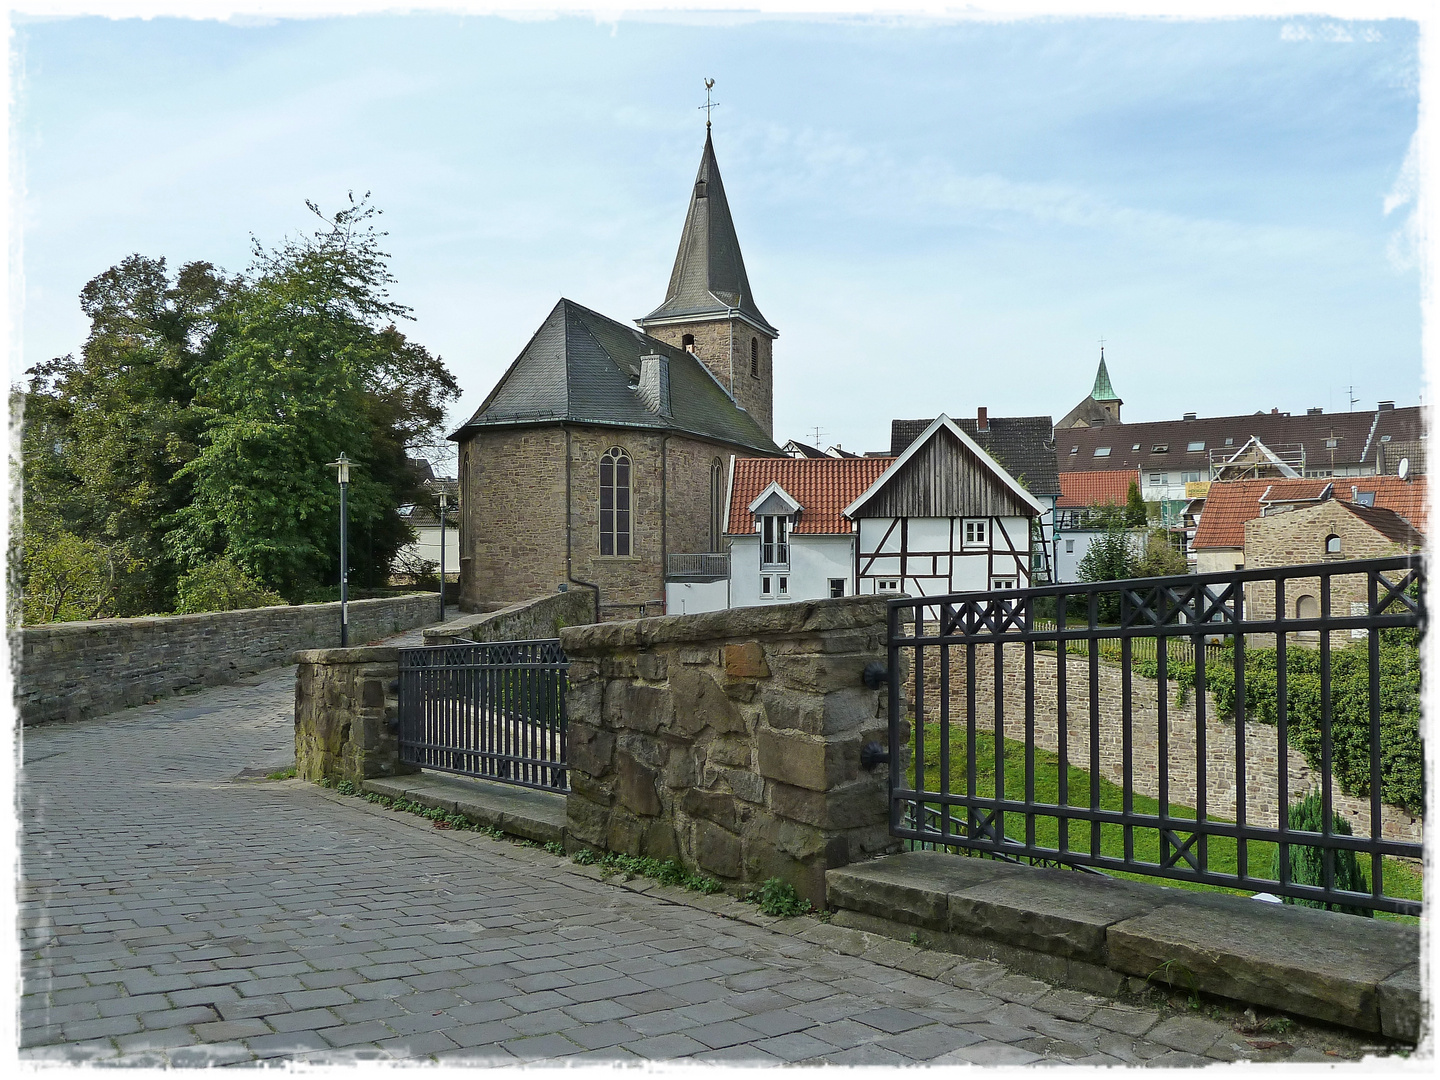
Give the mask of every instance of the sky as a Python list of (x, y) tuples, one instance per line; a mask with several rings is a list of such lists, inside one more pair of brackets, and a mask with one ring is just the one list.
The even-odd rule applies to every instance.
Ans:
[(1101, 342), (1126, 421), (1351, 406), (1422, 400), (1421, 258), (1417, 246), (1419, 34), (1414, 21), (1316, 18), (976, 18), (638, 13), (623, 16), (426, 14), (234, 19), (13, 17), (11, 47), (12, 380), (36, 362), (80, 350), (88, 328), (76, 299), (85, 282), (132, 253), (245, 269), (253, 237), (268, 246), (311, 226), (305, 200), (336, 209), (353, 190), (381, 207), (399, 300), (415, 309), (407, 334), (443, 357), (465, 390), (451, 427), (471, 415), (561, 296), (627, 322), (662, 302), (704, 137), (704, 77), (715, 78), (714, 142), (757, 306), (776, 327), (776, 436), (870, 451), (887, 448), (892, 417), (1064, 414), (1090, 391)]

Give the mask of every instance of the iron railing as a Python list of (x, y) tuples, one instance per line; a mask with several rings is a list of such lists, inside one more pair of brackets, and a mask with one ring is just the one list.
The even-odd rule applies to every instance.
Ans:
[(547, 790), (568, 790), (566, 767), (566, 694), (568, 661), (556, 640), (435, 646), (399, 650), (398, 736), (400, 761), (425, 769), (443, 771)]
[(729, 552), (713, 553), (673, 553), (666, 556), (666, 580), (684, 580), (705, 581), (722, 580), (729, 577)]
[[(1420, 861), (1424, 844), (1419, 834), (1418, 637), (1424, 622), (1424, 573), (1417, 556), (1091, 584), (1065, 584), (1015, 591), (890, 600), (889, 646), (890, 682), (890, 830), (912, 843), (1266, 893), (1309, 903), (1414, 915), (1422, 903), (1388, 859)], [(1319, 829), (1290, 825), (1290, 807), (1313, 790), (1320, 794)], [(1396, 770), (1413, 767), (1407, 812), (1392, 806)], [(1382, 746), (1382, 718), (1390, 734), (1410, 723), (1410, 739)], [(1174, 659), (1173, 641), (1185, 641), (1190, 664)], [(1220, 716), (1210, 695), (1229, 703), (1229, 716)], [(1069, 656), (1074, 643), (1085, 643), (1085, 656)], [(1319, 862), (1318, 881), (1302, 868)]]

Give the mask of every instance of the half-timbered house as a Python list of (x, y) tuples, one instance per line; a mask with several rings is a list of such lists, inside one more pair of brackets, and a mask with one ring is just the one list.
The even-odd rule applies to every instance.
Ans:
[(1048, 509), (954, 422), (942, 413), (843, 513), (855, 526), (856, 587), (860, 594), (899, 590), (916, 597), (957, 592), (1022, 588), (1030, 585), (1032, 523)]

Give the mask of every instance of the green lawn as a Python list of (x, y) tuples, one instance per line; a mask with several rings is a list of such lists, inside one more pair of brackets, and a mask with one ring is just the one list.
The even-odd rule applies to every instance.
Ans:
[[(1384, 892), (1393, 898), (1422, 899), (1421, 869), (1404, 860), (1384, 859)], [(1034, 801), (1059, 805), (1059, 755), (1037, 748), (1035, 752)], [(1004, 793), (1009, 800), (1025, 798), (1025, 743), (1003, 739)], [(975, 795), (993, 797), (995, 793), (995, 753), (993, 733), (977, 732)], [(952, 724), (950, 731), (950, 791), (957, 794), (966, 792), (967, 744), (965, 727)], [(1213, 873), (1237, 872), (1237, 842), (1229, 837), (1209, 836), (1206, 865)], [(926, 723), (924, 730), (926, 788), (937, 791), (940, 780), (940, 744), (938, 723)], [(1156, 863), (1160, 862), (1160, 837), (1157, 829), (1131, 828), (1134, 859)], [(1065, 805), (1090, 806), (1091, 774), (1071, 764), (1067, 769), (1068, 796)], [(1248, 866), (1250, 875), (1269, 878), (1276, 845), (1265, 842), (1247, 843)], [(1251, 895), (1250, 891), (1219, 888), (1191, 881), (1106, 870), (1107, 874), (1183, 888)], [(1124, 826), (1101, 824), (1099, 851), (1106, 856), (1124, 857)], [(1035, 841), (1039, 846), (1058, 847), (1060, 822), (1054, 817), (1035, 816)], [(1089, 853), (1091, 849), (1091, 827), (1089, 822), (1070, 820), (1068, 831), (1068, 849)], [(1123, 810), (1124, 789), (1101, 776), (1099, 805), (1104, 809)], [(1006, 813), (1003, 829), (1011, 838), (1024, 840), (1027, 820), (1022, 813)], [(1131, 799), (1134, 813), (1158, 814), (1159, 801), (1136, 793)], [(1194, 809), (1171, 802), (1169, 816), (1195, 819)], [(1370, 877), (1369, 857), (1359, 857), (1368, 884)], [(1415, 918), (1381, 913), (1380, 917), (1415, 923)], [(914, 742), (911, 738), (912, 764), (907, 778), (913, 784), (915, 778), (913, 760)], [(1208, 814), (1207, 820), (1225, 822), (1229, 820)]]

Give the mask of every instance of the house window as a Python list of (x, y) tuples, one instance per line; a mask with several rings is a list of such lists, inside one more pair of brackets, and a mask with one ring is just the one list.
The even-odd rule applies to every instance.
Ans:
[(600, 458), (599, 493), (600, 555), (605, 556), (630, 556), (632, 552), (632, 509), (631, 460), (623, 447), (613, 446)]
[(1200, 482), (1201, 477), (1199, 471), (1188, 471), (1182, 473), (1182, 482), (1185, 483)]
[(1342, 553), (1342, 549), (1341, 538), (1337, 535), (1331, 534), (1326, 537), (1325, 544), (1325, 551), (1327, 555), (1338, 555)]
[(1338, 447), (1338, 438), (1327, 438), (1325, 441), (1326, 448), (1332, 449)]
[(1353, 501), (1358, 505), (1370, 507), (1374, 507), (1375, 491), (1358, 491), (1355, 495)]
[(750, 344), (750, 373), (752, 377), (757, 378), (760, 376), (758, 351), (758, 339), (753, 337)]
[(1132, 444), (1132, 452), (1140, 451), (1141, 447), (1141, 444)]
[(782, 515), (767, 515), (761, 518), (761, 565), (767, 567), (788, 568), (789, 562), (788, 527), (789, 518)]
[(1224, 441), (1224, 446), (1233, 446), (1234, 442), (1234, 437), (1226, 437)]
[(898, 579), (878, 579), (876, 582), (876, 592), (900, 592), (900, 584)]
[(780, 576), (778, 579), (778, 595), (782, 597), (788, 596), (788, 576)]
[(1192, 441), (1187, 444), (1187, 452), (1197, 452), (1205, 450), (1205, 443), (1202, 439), (1198, 441)]
[(965, 519), (963, 527), (964, 545), (968, 547), (975, 546), (985, 546), (988, 538), (988, 519)]
[(772, 579), (768, 576), (762, 576), (760, 580), (760, 592), (763, 597), (767, 597), (771, 595), (772, 591)]
[(841, 598), (845, 596), (845, 592), (846, 578), (831, 578), (828, 583), (829, 585), (829, 596), (832, 598)]
[(717, 552), (721, 550), (723, 542), (725, 480), (723, 463), (719, 457), (712, 460), (710, 472), (710, 552)]
[(1078, 446), (1073, 446), (1070, 450), (1070, 454), (1074, 455), (1078, 454), (1079, 448)]
[(1075, 542), (1072, 538), (1065, 541), (1066, 547), (1065, 549), (1067, 554), (1073, 554)]
[(695, 338), (693, 334), (684, 334), (682, 337), (682, 347), (688, 352), (695, 353)]
[(1152, 446), (1152, 453), (1168, 453), (1168, 444), (1157, 444)]
[(1111, 447), (1098, 447), (1093, 451), (1093, 456), (1097, 458), (1107, 457), (1111, 454)]
[(1149, 484), (1153, 486), (1168, 483), (1168, 478), (1167, 474), (1159, 473), (1151, 473), (1149, 477)]
[(997, 578), (992, 578), (991, 589), (996, 591), (1013, 590), (1016, 588), (1016, 578)]

